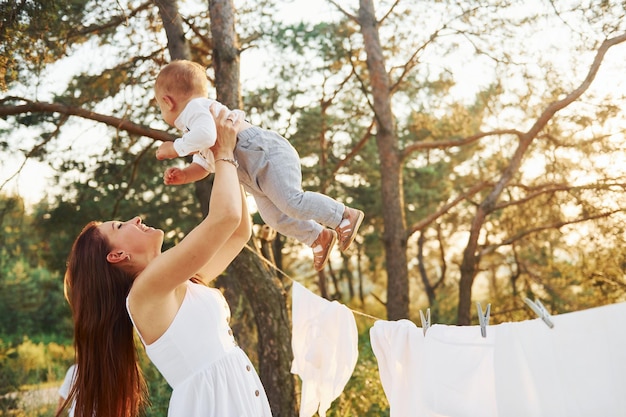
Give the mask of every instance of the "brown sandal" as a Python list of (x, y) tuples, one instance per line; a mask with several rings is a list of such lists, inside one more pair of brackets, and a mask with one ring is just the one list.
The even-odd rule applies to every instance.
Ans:
[(313, 257), (314, 269), (319, 272), (325, 267), (328, 262), (330, 253), (332, 248), (337, 240), (337, 234), (334, 230), (328, 229), (323, 229), (320, 233), (318, 237), (315, 241), (312, 246), (313, 252)]
[(343, 252), (352, 244), (357, 234), (359, 228), (364, 218), (364, 213), (359, 210), (345, 207), (343, 218), (339, 226), (334, 230), (338, 233), (339, 249)]

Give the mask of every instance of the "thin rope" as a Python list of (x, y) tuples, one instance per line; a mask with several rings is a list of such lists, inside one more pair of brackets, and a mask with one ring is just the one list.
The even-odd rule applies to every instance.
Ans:
[[(291, 281), (299, 283), (298, 281), (290, 276), (279, 268), (273, 263), (271, 261), (260, 254), (259, 251), (253, 248), (249, 244), (245, 244), (245, 248), (251, 252), (260, 259), (266, 264), (273, 269), (278, 272)], [(374, 321), (383, 320), (383, 319), (361, 312), (350, 308), (346, 306), (349, 310), (355, 314), (374, 320)]]

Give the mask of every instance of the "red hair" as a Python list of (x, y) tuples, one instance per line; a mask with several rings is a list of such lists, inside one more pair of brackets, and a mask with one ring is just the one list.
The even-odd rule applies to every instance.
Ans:
[(111, 249), (106, 237), (99, 231), (97, 222), (92, 222), (85, 226), (73, 244), (68, 260), (65, 278), (65, 294), (72, 310), (77, 371), (73, 386), (65, 406), (75, 400), (75, 417), (135, 417), (147, 402), (147, 389), (139, 363), (134, 338), (134, 330), (126, 308), (126, 298), (134, 280), (133, 276), (108, 262), (105, 258)]

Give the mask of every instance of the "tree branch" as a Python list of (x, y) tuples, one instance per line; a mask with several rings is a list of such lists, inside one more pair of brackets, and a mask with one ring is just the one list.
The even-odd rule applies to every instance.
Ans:
[(543, 128), (554, 115), (555, 113), (569, 105), (581, 96), (589, 87), (595, 78), (606, 54), (611, 47), (626, 41), (626, 32), (620, 35), (603, 41), (596, 54), (586, 77), (580, 85), (580, 86), (568, 94), (562, 99), (550, 104), (543, 112), (532, 127), (526, 134), (529, 137), (534, 138)]
[[(65, 105), (60, 103), (36, 102), (17, 97), (7, 97), (0, 100), (0, 117), (11, 116), (29, 113), (58, 113), (69, 116), (75, 116), (103, 123), (118, 130), (123, 130), (131, 134), (136, 135), (143, 136), (157, 140), (166, 141), (170, 141), (175, 140), (176, 136), (162, 130), (153, 129), (130, 121), (112, 116), (105, 115), (78, 107)], [(24, 102), (26, 104), (16, 105), (5, 105), (4, 103), (17, 100)]]
[(483, 182), (478, 184), (477, 184), (470, 189), (464, 193), (458, 196), (440, 207), (434, 212), (420, 221), (411, 226), (408, 233), (407, 237), (409, 237), (416, 232), (422, 229), (440, 217), (448, 212), (448, 210), (461, 202), (469, 198), (490, 185), (488, 182)]
[(350, 49), (349, 54), (349, 59), (352, 70), (352, 74), (354, 74), (357, 79), (359, 86), (360, 84), (360, 89), (363, 93), (364, 97), (368, 104), (368, 106), (374, 113), (374, 105), (370, 97), (369, 90), (367, 84), (363, 78), (359, 74), (353, 60), (353, 57), (356, 57), (358, 63), (358, 54), (354, 54), (354, 50)]
[(342, 13), (348, 18), (358, 24), (359, 23), (358, 18), (358, 17), (341, 7), (338, 3), (333, 0), (328, 0), (329, 3), (333, 5)]
[(378, 22), (379, 25), (383, 25), (382, 24), (393, 12), (396, 7), (400, 2), (400, 0), (396, 0), (389, 8), (389, 10), (385, 14)]
[(401, 155), (402, 159), (406, 159), (415, 151), (429, 149), (441, 149), (466, 145), (488, 136), (504, 135), (508, 134), (520, 137), (523, 133), (514, 129), (505, 129), (503, 130), (498, 130), (487, 132), (482, 132), (466, 137), (466, 138), (437, 141), (419, 142), (414, 143), (404, 148)]
[(107, 29), (116, 27), (125, 22), (128, 24), (128, 19), (137, 15), (141, 11), (146, 9), (152, 6), (154, 2), (150, 0), (141, 4), (136, 8), (132, 10), (127, 14), (123, 12), (121, 14), (102, 24), (96, 24), (85, 27), (78, 31), (75, 35), (70, 37), (75, 37), (88, 35), (93, 33), (97, 34)]
[[(463, 12), (460, 16), (455, 16), (446, 22), (429, 36), (428, 40), (418, 47), (401, 68), (404, 68), (396, 80), (390, 87), (390, 91), (393, 93), (398, 89), (404, 79), (408, 74), (418, 63), (417, 57), (421, 51), (422, 51), (437, 38), (444, 29), (447, 29), (450, 23), (457, 19), (461, 19), (470, 13), (475, 11), (478, 8), (474, 8)], [(383, 21), (398, 3), (396, 2), (391, 8), (389, 12), (381, 21)]]
[(498, 247), (510, 245), (515, 242), (529, 235), (543, 231), (553, 229), (559, 229), (565, 226), (584, 222), (601, 218), (609, 217), (614, 214), (625, 211), (622, 209), (614, 210), (580, 218), (570, 221), (561, 221), (539, 226), (526, 230), (520, 232), (509, 238), (504, 240), (500, 243), (488, 245), (484, 247), (480, 250), (480, 255), (481, 257), (487, 254), (494, 252)]
[(334, 174), (336, 173), (352, 159), (356, 155), (357, 155), (367, 142), (372, 136), (372, 130), (375, 125), (375, 119), (372, 120), (368, 128), (363, 135), (359, 141), (352, 149), (334, 168), (330, 178), (334, 178)]
[(524, 197), (518, 200), (502, 202), (494, 206), (494, 210), (500, 210), (510, 206), (518, 205), (534, 199), (540, 195), (548, 193), (554, 193), (559, 191), (582, 190), (609, 189), (612, 187), (620, 187), (626, 190), (626, 184), (618, 182), (614, 183), (610, 183), (597, 184), (593, 184), (582, 186), (572, 186), (568, 184), (550, 184), (546, 186), (535, 189)]

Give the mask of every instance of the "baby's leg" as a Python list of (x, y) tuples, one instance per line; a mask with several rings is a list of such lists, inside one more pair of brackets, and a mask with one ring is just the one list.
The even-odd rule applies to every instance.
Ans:
[(278, 209), (269, 198), (263, 195), (253, 194), (259, 213), (264, 221), (278, 232), (284, 235), (295, 239), (309, 246), (311, 246), (324, 227), (313, 221), (296, 219), (287, 215)]
[(326, 228), (311, 220), (301, 220), (288, 216), (279, 210), (268, 197), (262, 194), (256, 195), (253, 194), (260, 214), (264, 221), (278, 232), (286, 236), (292, 237), (311, 247), (313, 251), (313, 266), (316, 271), (320, 271), (328, 264), (330, 253), (337, 239), (337, 233), (333, 230)]
[(268, 161), (263, 170), (259, 171), (256, 179), (262, 191), (274, 204), (280, 211), (290, 217), (303, 220), (311, 220), (331, 228), (336, 228), (341, 221), (345, 208), (343, 204), (323, 194), (309, 191), (303, 191), (301, 167), (299, 157), (295, 149), (284, 139), (267, 153)]
[[(283, 213), (292, 218), (304, 220), (311, 220), (335, 230), (341, 252), (346, 251), (354, 240), (364, 217), (363, 212), (349, 207), (325, 195), (313, 192), (303, 191), (301, 186), (302, 180), (301, 168), (298, 154), (295, 150), (285, 139), (277, 141), (274, 146), (265, 148), (265, 162), (262, 169), (257, 171), (256, 181), (262, 193)], [(321, 238), (331, 246), (334, 241), (326, 232), (326, 239)]]

